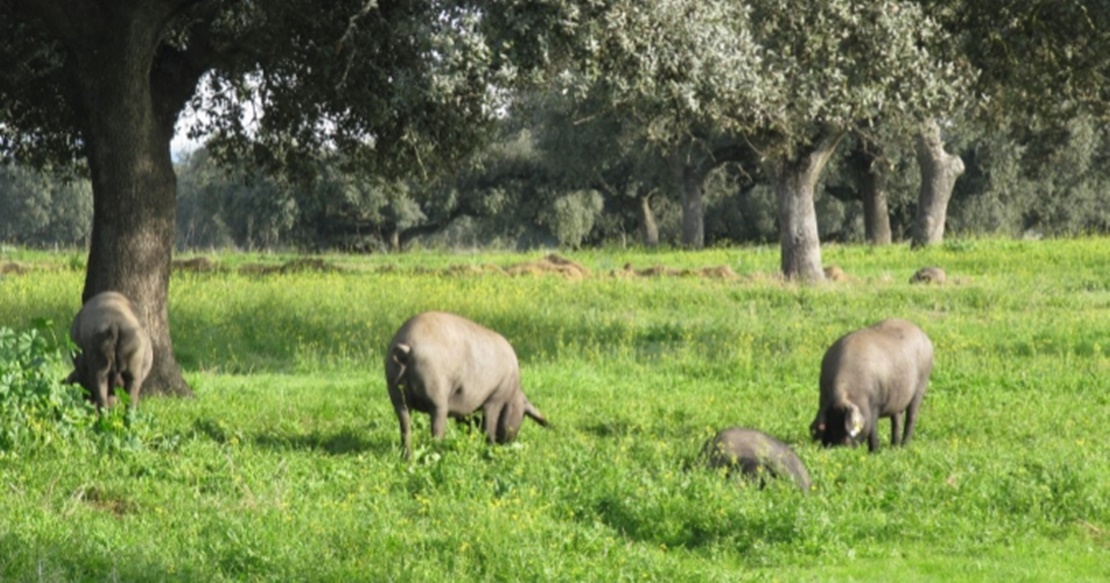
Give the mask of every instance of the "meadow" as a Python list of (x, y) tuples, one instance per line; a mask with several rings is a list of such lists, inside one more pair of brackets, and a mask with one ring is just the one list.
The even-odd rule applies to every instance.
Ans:
[[(545, 254), (416, 252), (392, 256), (319, 256), (318, 269), (260, 269), (288, 265), (293, 256), (220, 253), (206, 256), (220, 269), (176, 271), (171, 280), (169, 309), (175, 352), (196, 399), (143, 399), (127, 445), (99, 452), (68, 445), (0, 452), (0, 581), (443, 581), (677, 581), (1106, 581), (1110, 572), (1110, 238), (1067, 240), (956, 240), (931, 249), (826, 245), (823, 260), (844, 270), (847, 280), (809, 286), (780, 281), (776, 247), (719, 248), (696, 252), (609, 249), (562, 253), (590, 272), (503, 274), (502, 269)], [(415, 414), (413, 461), (401, 461), (397, 423), (384, 386), (382, 356), (392, 334), (408, 316), (429, 309), (457, 312), (503, 333), (519, 353), (525, 393), (555, 426), (546, 430), (527, 420), (515, 444), (492, 447), (479, 432), (449, 425), (447, 439), (432, 442), (427, 415)], [(923, 328), (936, 346), (936, 364), (912, 444), (892, 450), (887, 420), (879, 426), (883, 449), (824, 449), (809, 441), (808, 427), (817, 409), (819, 359), (838, 336), (886, 317), (905, 317)], [(0, 260), (24, 267), (0, 277), (0, 326), (22, 331), (41, 318), (62, 338), (80, 302), (83, 256), (3, 249)], [(715, 430), (734, 425), (759, 428), (791, 444), (815, 481), (808, 495), (784, 481), (763, 489), (698, 467), (697, 452)], [(908, 285), (914, 270), (937, 264), (949, 273), (945, 285)], [(626, 266), (718, 270), (705, 273), (626, 273)], [(51, 364), (62, 379), (69, 367), (61, 360)]]

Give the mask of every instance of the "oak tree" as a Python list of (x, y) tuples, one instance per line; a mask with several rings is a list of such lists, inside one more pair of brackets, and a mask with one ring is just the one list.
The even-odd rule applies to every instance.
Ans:
[[(112, 0), (0, 0), (0, 155), (40, 165), (86, 161), (94, 197), (93, 221), (83, 298), (111, 288), (135, 299), (154, 340), (155, 363), (147, 385), (152, 392), (191, 394), (172, 352), (167, 303), (175, 220), (176, 184), (169, 146), (182, 111), (192, 111), (198, 121), (190, 128), (195, 138), (206, 134), (212, 153), (230, 160), (247, 161), (263, 170), (291, 167), (322, 152), (341, 150), (351, 162), (379, 175), (438, 172), (481, 142), (488, 123), (500, 107), (501, 88), (519, 72), (502, 57), (516, 50), (541, 63), (545, 56), (533, 31), (558, 11), (531, 11), (510, 1), (502, 12), (491, 2), (364, 0), (313, 2), (306, 0)], [(495, 44), (482, 20), (483, 10), (512, 18), (516, 27)]]

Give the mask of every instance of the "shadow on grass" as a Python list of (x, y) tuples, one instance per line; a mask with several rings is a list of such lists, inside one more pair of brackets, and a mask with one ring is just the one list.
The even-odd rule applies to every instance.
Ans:
[(250, 443), (260, 448), (273, 451), (310, 451), (324, 453), (330, 455), (355, 455), (363, 453), (373, 453), (379, 455), (391, 454), (395, 444), (391, 441), (366, 439), (365, 432), (352, 428), (343, 428), (333, 432), (312, 431), (307, 433), (283, 432), (278, 431), (245, 435), (242, 431), (228, 427), (225, 423), (208, 419), (199, 419), (194, 422), (194, 429), (200, 434), (204, 435), (218, 443)]
[[(623, 495), (604, 495), (593, 503), (594, 517), (629, 539), (640, 542), (677, 548), (696, 549), (723, 545), (743, 553), (759, 545), (795, 545), (803, 536), (798, 524), (797, 512), (783, 511), (759, 513), (733, 514), (726, 520), (707, 519), (702, 508), (697, 505), (645, 503)], [(767, 495), (753, 487), (753, 495)]]
[(299, 450), (320, 452), (332, 455), (356, 455), (362, 453), (372, 453), (376, 455), (387, 455), (393, 452), (395, 444), (381, 440), (368, 440), (361, 432), (348, 428), (330, 433), (315, 431), (304, 434), (258, 434), (253, 437), (254, 444), (261, 448), (277, 451), (295, 451)]

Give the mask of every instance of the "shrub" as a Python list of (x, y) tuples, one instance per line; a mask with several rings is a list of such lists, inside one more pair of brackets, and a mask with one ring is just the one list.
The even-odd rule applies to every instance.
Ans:
[(27, 452), (73, 448), (106, 451), (133, 449), (141, 444), (132, 415), (126, 406), (126, 394), (120, 393), (120, 406), (98, 416), (94, 407), (84, 397), (82, 388), (78, 385), (69, 385), (61, 381), (61, 371), (65, 370), (65, 356), (72, 347), (68, 341), (58, 341), (51, 332), (53, 324), (39, 319), (30, 330), (17, 331), (0, 326), (0, 457), (15, 457)]
[(52, 327), (48, 322), (38, 321), (33, 329), (19, 332), (0, 326), (0, 456), (16, 454), (22, 450), (71, 442), (75, 434), (84, 432), (92, 423), (91, 408), (85, 401), (78, 386), (62, 384), (58, 378), (64, 347), (54, 339), (49, 331)]

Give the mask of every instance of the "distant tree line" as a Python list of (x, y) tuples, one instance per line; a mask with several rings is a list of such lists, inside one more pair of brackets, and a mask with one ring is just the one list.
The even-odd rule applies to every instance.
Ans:
[[(0, 151), (25, 164), (0, 168), (0, 240), (25, 245), (91, 245), (116, 248), (115, 238), (145, 240), (123, 223), (168, 233), (135, 209), (146, 204), (166, 224), (176, 206), (173, 247), (374, 251), (423, 246), (573, 247), (615, 243), (690, 247), (779, 240), (784, 276), (820, 280), (820, 241), (936, 243), (947, 232), (1057, 236), (1110, 230), (1105, 163), (1107, 149), (1105, 76), (1110, 10), (1095, 2), (921, 0), (917, 1), (803, 0), (787, 6), (775, 0), (711, 3), (696, 0), (514, 3), (482, 2), (399, 11), (354, 1), (307, 21), (297, 6), (221, 6), (159, 22), (140, 12), (119, 14), (112, 26), (164, 27), (157, 64), (166, 75), (151, 77), (165, 102), (152, 114), (159, 127), (77, 124), (90, 111), (146, 102), (141, 96), (96, 100), (120, 84), (69, 66), (41, 34), (74, 44), (91, 30), (61, 26), (72, 16), (20, 0), (0, 0), (9, 36), (0, 46), (11, 62), (45, 55), (42, 69), (12, 69), (0, 85), (8, 102), (0, 118)], [(131, 131), (149, 132), (149, 141), (119, 138), (137, 149), (102, 146), (104, 153), (151, 156), (160, 162), (91, 159), (124, 171), (127, 187), (82, 180), (84, 142), (71, 139), (75, 128), (92, 136)], [(205, 118), (189, 130), (207, 144), (163, 169), (159, 148), (186, 104)], [(85, 84), (59, 103), (53, 66)], [(244, 109), (263, 103), (269, 112), (244, 126)], [(120, 48), (123, 61), (153, 50), (145, 45)], [(93, 218), (92, 191), (112, 203)], [(121, 179), (119, 172), (93, 170), (93, 179)], [(296, 38), (306, 46), (273, 43), (278, 37)], [(261, 24), (297, 34), (262, 33)], [(94, 231), (89, 220), (108, 221)], [(31, 93), (20, 80), (38, 83)], [(334, 55), (348, 49), (337, 68)]]
[[(206, 249), (388, 251), (413, 245), (449, 247), (573, 247), (609, 244), (681, 244), (682, 202), (663, 175), (652, 179), (648, 168), (636, 168), (637, 161), (579, 149), (593, 163), (608, 164), (603, 178), (590, 173), (565, 148), (577, 147), (559, 140), (574, 128), (558, 127), (558, 116), (532, 110), (527, 119), (549, 125), (525, 127), (517, 120), (505, 120), (503, 137), (473, 159), (464, 172), (432, 181), (375, 179), (337, 159), (319, 161), (313, 170), (296, 175), (253, 172), (241, 165), (228, 170), (202, 148), (184, 155), (177, 165), (178, 191), (176, 246), (179, 250)], [(1110, 232), (1110, 135), (1105, 124), (1078, 117), (1053, 128), (973, 134), (945, 127), (950, 149), (964, 160), (966, 171), (956, 182), (948, 213), (948, 229), (951, 233), (1056, 236)], [(34, 247), (79, 247), (87, 245), (91, 227), (92, 197), (90, 182), (73, 171), (37, 171), (11, 164), (0, 166), (0, 241)], [(775, 199), (766, 181), (743, 164), (732, 162), (715, 167), (704, 182), (705, 240), (708, 245), (774, 242), (778, 235)], [(822, 241), (868, 241), (858, 183), (855, 137), (840, 145), (814, 197)], [(915, 214), (920, 177), (911, 151), (886, 150), (889, 227), (894, 241), (907, 240)]]
[(92, 226), (93, 201), (91, 186), (88, 180), (70, 170), (52, 170), (38, 171), (28, 167), (11, 164), (0, 164), (0, 242), (38, 248), (57, 247), (71, 248), (87, 246)]
[[(783, 277), (808, 283), (824, 280), (820, 240), (861, 238), (880, 245), (907, 237), (914, 246), (936, 244), (951, 228), (1059, 233), (1105, 229), (1100, 127), (1084, 120), (1108, 120), (1110, 111), (1110, 10), (1104, 0), (742, 0), (468, 0), (411, 3), (403, 0), (79, 2), (60, 0), (0, 0), (0, 156), (43, 172), (87, 169), (94, 201), (82, 298), (113, 288), (134, 298), (156, 347), (150, 390), (182, 395), (191, 393), (174, 357), (167, 306), (172, 255), (177, 247), (231, 244), (247, 248), (386, 249), (421, 244), (581, 245), (635, 237), (647, 245), (673, 242), (691, 250), (720, 241), (767, 240), (776, 229)], [(8, 239), (40, 244), (68, 214), (48, 212), (27, 223), (11, 218), (42, 205), (19, 195), (3, 217), (20, 230)], [(184, 114), (189, 136), (204, 142), (206, 152), (176, 167), (169, 145)]]

